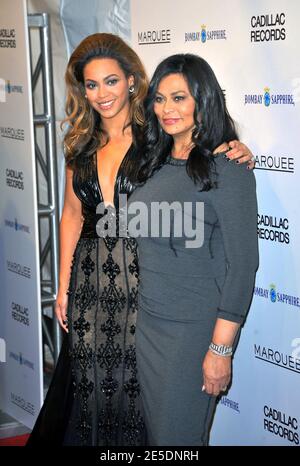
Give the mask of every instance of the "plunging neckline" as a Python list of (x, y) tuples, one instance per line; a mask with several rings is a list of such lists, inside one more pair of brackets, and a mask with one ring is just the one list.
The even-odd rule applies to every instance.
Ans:
[(100, 181), (99, 177), (98, 166), (98, 153), (96, 150), (95, 157), (95, 170), (96, 178), (100, 196), (105, 208), (110, 207), (115, 208), (116, 204), (115, 202), (117, 181), (119, 177), (121, 170), (122, 167), (128, 155), (131, 150), (133, 144), (132, 142), (125, 154), (120, 164), (116, 173), (115, 179), (113, 187), (113, 205), (110, 203), (106, 203), (104, 199)]

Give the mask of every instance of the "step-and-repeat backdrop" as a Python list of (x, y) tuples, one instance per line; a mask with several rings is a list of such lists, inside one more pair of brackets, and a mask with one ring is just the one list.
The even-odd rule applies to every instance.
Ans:
[(300, 3), (296, 0), (265, 0), (258, 2), (250, 0), (187, 0), (183, 1), (165, 0), (131, 0), (132, 44), (144, 62), (150, 75), (160, 60), (173, 53), (188, 52), (199, 54), (210, 63), (226, 95), (229, 110), (239, 126), (241, 140), (250, 147), (256, 158), (256, 174), (259, 211), (257, 222), (260, 254), (260, 265), (256, 280), (253, 300), (234, 360), (232, 386), (218, 405), (211, 437), (211, 445), (299, 445), (300, 421), (299, 391), (300, 387), (300, 218), (299, 211), (300, 189), (299, 160), (300, 98), (300, 68), (299, 37)]
[(1, 0), (0, 31), (0, 172), (1, 176), (0, 217), (0, 391), (0, 408), (27, 426), (32, 426), (43, 399), (40, 286), (39, 249), (34, 146), (32, 100), (26, 0)]

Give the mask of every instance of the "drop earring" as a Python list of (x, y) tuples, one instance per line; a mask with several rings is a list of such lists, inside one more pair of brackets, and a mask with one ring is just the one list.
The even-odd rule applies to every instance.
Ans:
[(131, 85), (129, 88), (129, 93), (132, 94), (133, 94), (135, 90), (134, 85)]

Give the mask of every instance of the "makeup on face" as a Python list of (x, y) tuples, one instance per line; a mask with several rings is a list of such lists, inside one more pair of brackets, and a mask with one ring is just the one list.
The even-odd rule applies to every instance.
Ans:
[(133, 77), (126, 78), (125, 74), (117, 61), (109, 58), (102, 58), (100, 59), (94, 59), (87, 63), (83, 72), (84, 78), (85, 92), (90, 105), (100, 114), (102, 118), (112, 118), (117, 115), (122, 111), (127, 112), (129, 111), (129, 88), (133, 83)]
[(191, 132), (195, 125), (194, 121), (195, 101), (189, 90), (186, 80), (181, 74), (170, 74), (161, 80), (158, 86), (155, 98), (154, 107), (154, 111), (164, 131), (175, 138), (179, 136), (182, 137), (188, 136)]

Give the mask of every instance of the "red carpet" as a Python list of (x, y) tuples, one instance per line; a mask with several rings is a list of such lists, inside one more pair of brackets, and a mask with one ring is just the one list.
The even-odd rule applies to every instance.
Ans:
[(11, 437), (0, 439), (0, 446), (23, 446), (25, 445), (30, 434), (23, 434), (25, 435), (14, 436), (16, 437)]

